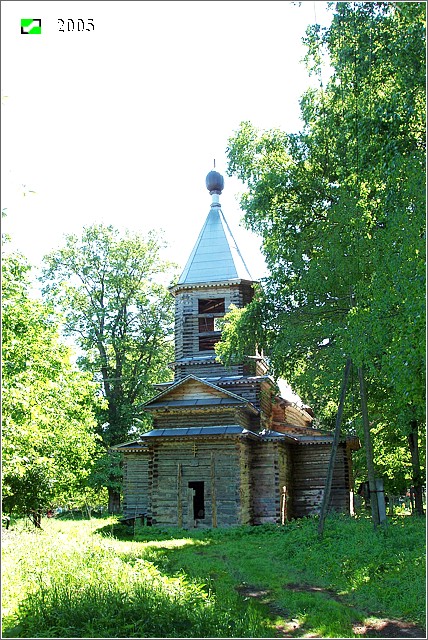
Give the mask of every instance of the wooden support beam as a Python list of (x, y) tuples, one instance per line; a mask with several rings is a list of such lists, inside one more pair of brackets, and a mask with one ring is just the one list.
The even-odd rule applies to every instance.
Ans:
[(217, 513), (216, 494), (216, 490), (215, 467), (215, 461), (214, 452), (211, 452), (211, 489), (212, 511), (212, 524), (213, 528), (217, 528)]
[(318, 535), (322, 538), (325, 519), (328, 509), (330, 498), (333, 475), (336, 456), (338, 446), (340, 437), (340, 431), (347, 385), (351, 366), (351, 359), (348, 358), (346, 362), (340, 396), (338, 410), (336, 418), (334, 438), (332, 443), (331, 452), (325, 487), (324, 491), (318, 528)]
[(177, 469), (177, 505), (178, 523), (178, 527), (181, 528), (183, 527), (183, 521), (182, 498), (182, 464), (178, 462)]

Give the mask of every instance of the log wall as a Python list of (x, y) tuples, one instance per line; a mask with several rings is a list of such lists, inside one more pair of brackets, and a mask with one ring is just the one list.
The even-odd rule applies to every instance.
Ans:
[[(331, 445), (292, 445), (293, 476), (292, 517), (304, 517), (316, 514), (320, 512), (330, 456)], [(331, 496), (329, 508), (341, 512), (349, 512), (350, 504), (349, 487), (350, 483), (346, 449), (345, 445), (339, 444), (335, 464), (331, 492)]]
[(292, 517), (292, 512), (291, 508), (293, 496), (292, 462), (290, 447), (284, 443), (277, 443), (278, 451), (279, 483), (279, 508), (278, 521), (283, 524)]
[(239, 450), (240, 472), (240, 494), (238, 508), (238, 519), (240, 524), (245, 525), (253, 524), (253, 504), (252, 497), (251, 474), (251, 460), (252, 458), (251, 443), (247, 441), (242, 441), (238, 444)]
[(212, 409), (204, 411), (192, 410), (187, 412), (175, 413), (170, 411), (163, 413), (156, 413), (154, 417), (154, 428), (183, 428), (209, 426), (215, 426), (239, 424), (245, 428), (249, 428), (250, 420), (248, 416), (242, 411), (237, 411), (234, 409), (222, 409), (214, 410)]
[(245, 375), (245, 367), (242, 365), (237, 365), (226, 367), (214, 361), (200, 364), (193, 362), (186, 364), (175, 363), (175, 379), (177, 380), (182, 379), (189, 375), (194, 375), (203, 378), (208, 378), (214, 376), (224, 375), (231, 376)]
[(286, 451), (287, 447), (283, 442), (279, 447), (278, 442), (270, 441), (266, 441), (253, 444), (251, 459), (251, 477), (252, 511), (253, 524), (276, 523), (280, 521), (281, 500), (280, 497), (281, 486), (286, 485), (287, 473), (287, 463), (288, 455)]
[(205, 353), (212, 355), (213, 351), (203, 352), (199, 351), (199, 312), (198, 303), (199, 299), (215, 298), (224, 299), (226, 314), (232, 304), (240, 308), (248, 304), (254, 294), (251, 284), (244, 283), (237, 285), (233, 285), (197, 287), (193, 289), (178, 290), (176, 294), (175, 307), (175, 343), (176, 379), (180, 379), (191, 373), (203, 377), (208, 377), (212, 375), (242, 375), (244, 370), (243, 365), (226, 367), (216, 362), (199, 364), (193, 363), (182, 367), (178, 361), (184, 358), (199, 357)]
[(123, 470), (123, 491), (124, 495), (123, 510), (125, 517), (134, 517), (140, 514), (151, 512), (151, 488), (149, 479), (150, 457), (149, 453), (145, 452), (143, 453), (128, 453), (124, 455)]
[[(196, 439), (183, 441), (164, 441), (154, 445), (152, 473), (153, 474), (152, 511), (153, 523), (158, 525), (175, 526), (182, 526), (186, 528), (215, 526), (224, 527), (240, 524), (241, 510), (240, 500), (241, 468), (240, 460), (241, 450), (236, 440), (211, 440), (202, 442)], [(192, 504), (189, 498), (189, 482), (204, 482), (204, 496), (205, 518), (195, 520), (192, 511)]]
[[(154, 443), (150, 451), (142, 453), (127, 453), (124, 457), (124, 517), (134, 517), (142, 512), (152, 515), (154, 524), (189, 527), (224, 527), (242, 524), (280, 523), (293, 517), (304, 517), (316, 514), (320, 511), (330, 455), (330, 445), (288, 445), (283, 442), (268, 441), (260, 442), (224, 438), (212, 439), (166, 440)], [(350, 481), (348, 454), (345, 445), (340, 445), (337, 454), (332, 486), (330, 509), (342, 512), (350, 512)], [(205, 518), (195, 521), (189, 500), (189, 482), (204, 482)], [(284, 502), (284, 485), (288, 491)]]

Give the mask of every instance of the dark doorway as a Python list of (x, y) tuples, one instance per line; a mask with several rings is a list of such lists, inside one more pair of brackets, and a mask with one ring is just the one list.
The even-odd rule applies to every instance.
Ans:
[(193, 503), (193, 519), (205, 519), (204, 493), (204, 482), (200, 481), (193, 481), (188, 483), (189, 488), (194, 490)]

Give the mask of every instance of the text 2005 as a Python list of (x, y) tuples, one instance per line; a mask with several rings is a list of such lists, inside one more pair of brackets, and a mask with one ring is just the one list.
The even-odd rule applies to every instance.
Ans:
[(62, 19), (58, 19), (59, 29), (60, 32), (81, 31), (94, 31), (94, 19), (87, 19), (86, 21), (82, 19), (68, 19), (66, 20)]

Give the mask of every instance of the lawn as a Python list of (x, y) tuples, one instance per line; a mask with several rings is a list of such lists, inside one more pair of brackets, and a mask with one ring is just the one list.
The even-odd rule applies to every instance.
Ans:
[(66, 519), (44, 519), (41, 531), (34, 530), (24, 519), (15, 523), (8, 531), (3, 530), (2, 559), (3, 637), (92, 638), (111, 637), (134, 638), (206, 638), (309, 637), (332, 638), (370, 637), (424, 637), (425, 611), (425, 520), (410, 516), (392, 518), (387, 528), (375, 532), (369, 519), (336, 516), (328, 518), (323, 539), (317, 537), (317, 520), (311, 518), (291, 522), (284, 526), (241, 527), (225, 530), (186, 530), (120, 526), (116, 518)]

